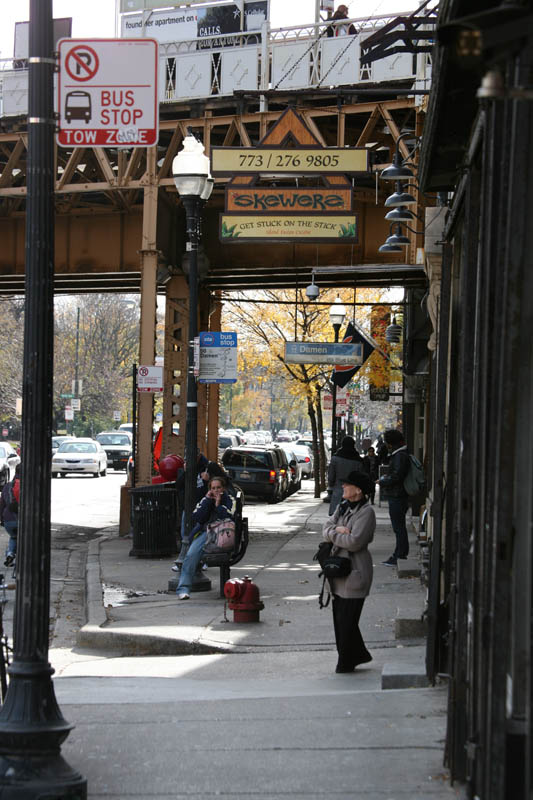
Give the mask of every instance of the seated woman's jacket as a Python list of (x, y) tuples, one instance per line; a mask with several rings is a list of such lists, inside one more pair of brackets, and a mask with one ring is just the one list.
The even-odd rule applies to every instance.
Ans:
[[(352, 568), (350, 573), (345, 577), (332, 579), (330, 583), (333, 594), (345, 598), (365, 598), (369, 593), (373, 576), (373, 565), (372, 558), (368, 550), (368, 544), (373, 540), (376, 523), (376, 519), (374, 509), (368, 500), (353, 504), (345, 500), (340, 503), (335, 512), (324, 525), (323, 532), (323, 540), (332, 542), (334, 547), (331, 555), (338, 555), (350, 558)], [(343, 526), (349, 529), (349, 533), (338, 533), (335, 528)]]
[(205, 496), (201, 499), (194, 510), (192, 515), (193, 527), (191, 531), (191, 538), (198, 536), (207, 526), (211, 522), (227, 519), (234, 520), (237, 504), (235, 497), (225, 491), (222, 495), (220, 504), (217, 507), (215, 501), (212, 497)]

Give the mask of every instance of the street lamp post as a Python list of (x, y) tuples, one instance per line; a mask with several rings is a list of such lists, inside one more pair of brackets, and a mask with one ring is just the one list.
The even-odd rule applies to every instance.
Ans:
[(86, 780), (62, 758), (60, 750), (72, 727), (63, 717), (56, 701), (52, 679), (53, 669), (48, 661), (50, 597), (50, 502), (51, 498), (50, 461), (52, 415), (53, 355), (54, 199), (54, 146), (55, 126), (53, 98), (53, 75), (55, 67), (51, 0), (30, 0), (28, 95), (29, 96), (28, 135), (24, 346), (22, 442), (22, 485), (19, 522), (17, 564), (18, 574), (13, 632), (13, 659), (9, 669), (10, 680), (7, 694), (0, 712), (0, 797), (5, 798), (80, 798), (86, 798)]
[(188, 240), (187, 249), (190, 255), (189, 264), (189, 323), (188, 331), (189, 349), (187, 387), (187, 399), (185, 445), (185, 459), (186, 463), (184, 508), (185, 514), (185, 534), (188, 538), (192, 525), (192, 514), (195, 506), (196, 484), (198, 403), (197, 398), (197, 384), (194, 374), (194, 341), (198, 334), (198, 268), (197, 255), (200, 236), (200, 210), (209, 197), (213, 187), (213, 180), (210, 175), (209, 160), (204, 154), (204, 147), (195, 137), (189, 127), (188, 133), (183, 142), (183, 148), (173, 160), (173, 176), (176, 187), (185, 207)]
[[(340, 328), (344, 321), (346, 315), (346, 311), (339, 296), (337, 297), (329, 310), (329, 318), (334, 330), (334, 342), (338, 343)], [(332, 446), (331, 450), (332, 456), (335, 452), (337, 443), (336, 440), (336, 389), (337, 389), (335, 381), (332, 379)]]

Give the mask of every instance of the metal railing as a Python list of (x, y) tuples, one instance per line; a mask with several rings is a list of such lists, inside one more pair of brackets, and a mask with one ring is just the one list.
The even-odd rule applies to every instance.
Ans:
[[(233, 33), (160, 44), (159, 49), (159, 99), (162, 104), (221, 96), (230, 96), (237, 91), (291, 90), (335, 87), (345, 85), (415, 80), (427, 55), (417, 57), (409, 53), (398, 54), (365, 66), (359, 65), (365, 39), (397, 17), (389, 14), (332, 23), (324, 22), (272, 29), (266, 21), (259, 31)], [(27, 70), (23, 59), (0, 59), (0, 116), (27, 114)], [(348, 23), (353, 24), (357, 31), (355, 35), (329, 36), (327, 31)]]

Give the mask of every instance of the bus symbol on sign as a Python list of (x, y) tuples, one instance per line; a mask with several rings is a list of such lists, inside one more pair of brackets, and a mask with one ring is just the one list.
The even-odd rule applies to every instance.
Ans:
[(67, 93), (65, 103), (65, 120), (70, 124), (73, 120), (83, 120), (87, 125), (91, 119), (91, 95), (87, 92), (78, 90)]

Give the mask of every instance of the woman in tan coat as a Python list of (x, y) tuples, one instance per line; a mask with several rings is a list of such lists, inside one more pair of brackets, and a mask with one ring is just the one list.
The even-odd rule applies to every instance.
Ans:
[(372, 582), (373, 572), (372, 558), (368, 550), (368, 544), (372, 541), (376, 525), (375, 512), (368, 498), (374, 487), (370, 477), (364, 473), (353, 470), (343, 482), (343, 499), (335, 512), (324, 525), (323, 539), (333, 543), (332, 555), (338, 555), (350, 558), (352, 567), (351, 572), (345, 577), (332, 579), (330, 583), (333, 596), (333, 616), (338, 659), (336, 672), (341, 673), (352, 672), (360, 664), (369, 662), (373, 659), (365, 645), (359, 629), (359, 622), (365, 598), (369, 593)]

